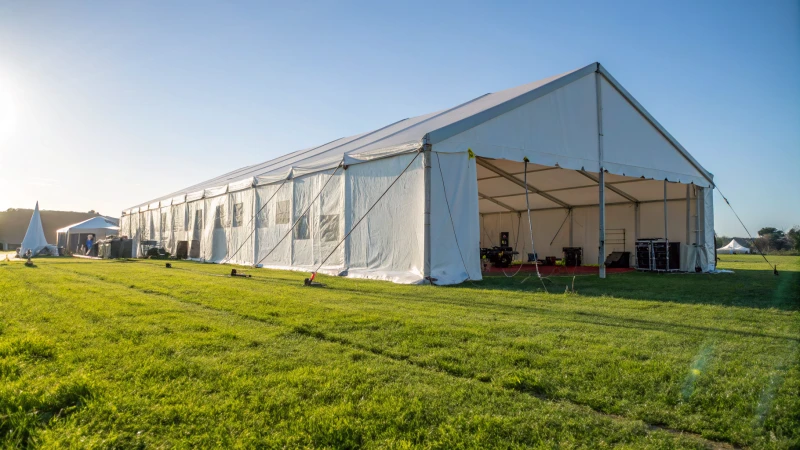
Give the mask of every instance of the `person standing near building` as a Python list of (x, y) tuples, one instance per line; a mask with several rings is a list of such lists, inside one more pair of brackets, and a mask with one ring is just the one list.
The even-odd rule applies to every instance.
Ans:
[(89, 234), (86, 241), (86, 250), (85, 255), (90, 255), (92, 249), (93, 243), (93, 237), (95, 237), (91, 234)]

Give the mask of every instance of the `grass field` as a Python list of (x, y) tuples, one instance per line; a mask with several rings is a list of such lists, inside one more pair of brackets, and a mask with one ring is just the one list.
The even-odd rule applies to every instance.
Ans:
[(547, 295), (536, 280), (496, 278), (454, 287), (403, 286), (382, 282), (320, 277), (326, 288), (302, 288), (303, 273), (255, 270), (251, 279), (224, 277), (231, 267), (177, 262), (172, 270), (155, 261), (94, 261), (60, 258), (38, 260), (36, 269), (0, 261), (0, 441), (6, 446), (136, 448), (140, 447), (515, 448), (589, 447), (662, 448), (799, 448), (800, 436), (800, 257), (772, 257), (782, 274), (775, 278), (759, 256), (722, 256), (721, 268), (735, 269), (735, 274), (703, 275), (621, 274), (609, 278), (577, 277), (574, 293), (563, 293), (569, 278), (554, 278)]

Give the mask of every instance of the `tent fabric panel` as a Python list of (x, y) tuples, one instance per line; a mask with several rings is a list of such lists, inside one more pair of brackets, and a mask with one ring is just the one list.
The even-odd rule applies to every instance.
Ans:
[(709, 186), (710, 182), (706, 179), (704, 174), (697, 170), (683, 154), (605, 79), (601, 77), (601, 92), (603, 116), (603, 165), (611, 172), (621, 175), (659, 179), (687, 183), (693, 182), (701, 186)]
[(164, 248), (171, 253), (174, 253), (174, 247), (175, 247), (172, 223), (172, 206), (163, 206), (159, 212), (160, 246)]
[(186, 201), (189, 202), (199, 200), (203, 198), (205, 193), (204, 190), (201, 190), (192, 192), (186, 194)]
[(203, 197), (208, 198), (220, 196), (226, 194), (228, 191), (228, 185), (209, 187), (204, 189), (204, 193)]
[(44, 234), (38, 202), (37, 202), (33, 213), (19, 250), (19, 255), (25, 255), (29, 250), (34, 257), (45, 249), (51, 253), (52, 255), (54, 251), (57, 256), (57, 249), (55, 246), (48, 244), (45, 234)]
[[(423, 280), (424, 236), (424, 171), (422, 155), (402, 155), (393, 157), (351, 166), (346, 170), (349, 202), (351, 206), (349, 211), (345, 211), (347, 223), (355, 225), (363, 216), (362, 222), (353, 230), (347, 243), (349, 259), (347, 276), (362, 277), (393, 281), (399, 283), (419, 283)], [(374, 204), (396, 179), (397, 181), (379, 202)], [(413, 158), (413, 163), (403, 172)], [(375, 204), (371, 212), (366, 212)]]
[(228, 195), (220, 195), (212, 198), (207, 198), (204, 200), (205, 214), (205, 222), (203, 228), (201, 247), (201, 258), (210, 262), (221, 262), (228, 256), (229, 246), (230, 216), (230, 205)]
[[(634, 197), (640, 201), (654, 201), (663, 200), (664, 196), (664, 184), (663, 180), (641, 180), (643, 181), (628, 182), (612, 184), (612, 186)], [(686, 185), (679, 183), (667, 182), (667, 199), (685, 199)]]
[[(121, 236), (126, 236), (130, 237), (131, 235), (130, 229), (131, 229), (131, 215), (123, 215), (120, 219), (120, 226), (119, 230)], [(57, 232), (59, 235), (66, 234), (67, 231), (58, 230)]]
[(169, 222), (172, 235), (172, 241), (170, 244), (169, 251), (174, 255), (177, 251), (177, 243), (180, 241), (188, 241), (188, 230), (186, 221), (187, 215), (187, 205), (184, 201), (183, 203), (178, 204), (172, 203), (170, 214), (170, 222)]
[(322, 186), (315, 175), (293, 179), (293, 197), (291, 222), (296, 224), (289, 237), (292, 243), (292, 254), (291, 265), (311, 268), (314, 262), (312, 232), (313, 224), (318, 215), (314, 208), (312, 202)]
[(314, 268), (323, 263), (323, 259), (330, 256), (320, 270), (332, 270), (338, 275), (344, 268), (344, 245), (338, 245), (345, 235), (344, 204), (344, 186), (345, 172), (341, 169), (328, 180), (331, 175), (324, 173), (316, 175), (317, 182), (321, 187), (326, 181), (327, 185), (321, 192), (316, 207), (318, 214), (313, 223), (312, 234), (314, 249)]
[[(660, 202), (655, 203), (640, 204), (640, 235), (642, 239), (653, 238), (664, 238), (664, 204)], [(685, 244), (686, 224), (686, 205), (684, 201), (671, 201), (667, 202), (667, 212), (668, 220), (667, 222), (668, 234), (666, 238), (673, 242), (680, 242)]]
[(480, 240), (479, 209), (477, 191), (476, 162), (465, 153), (431, 154), (431, 277), (437, 279), (436, 284), (444, 285), (460, 283), (468, 279), (476, 281), (482, 279), (481, 271), (480, 254), (477, 244)]
[(502, 195), (506, 195), (518, 193), (524, 193), (525, 189), (521, 186), (501, 177), (502, 178), (494, 178), (478, 181), (478, 192), (486, 196), (491, 197)]
[[(555, 189), (578, 188), (588, 186), (597, 186), (597, 183), (578, 172), (573, 170), (562, 169), (533, 172), (530, 169), (527, 177), (528, 183), (540, 190), (546, 191)], [(524, 174), (514, 175), (522, 182)], [(522, 169), (522, 163), (517, 163), (521, 173)]]
[[(519, 194), (508, 197), (503, 196), (495, 199), (506, 205), (511, 207), (516, 211), (526, 211), (526, 201), (524, 192)], [(530, 193), (528, 199), (531, 209), (535, 210), (557, 208), (562, 208), (560, 205), (540, 196), (536, 194)], [(485, 212), (482, 208), (480, 212)]]
[(293, 195), (292, 180), (282, 183), (259, 186), (256, 190), (256, 204), (258, 213), (256, 217), (256, 264), (260, 264), (266, 267), (278, 267), (285, 268), (291, 266), (291, 236), (287, 236), (282, 242), (281, 240), (291, 228), (292, 224), (291, 216)]
[(260, 186), (280, 182), (282, 182), (287, 179), (291, 177), (291, 168), (285, 171), (277, 174), (271, 175), (267, 175), (259, 176), (255, 177), (255, 182), (253, 183), (257, 186)]
[(479, 199), (479, 209), (480, 213), (485, 213), (506, 212), (510, 212), (509, 210), (486, 199)]
[[(550, 193), (551, 195), (568, 204), (574, 206), (597, 205), (599, 201), (599, 187), (596, 185), (594, 186), (578, 188)], [(605, 190), (605, 199), (606, 203), (619, 203), (628, 201), (627, 199), (619, 195), (608, 189)]]
[(717, 253), (731, 253), (729, 254), (745, 253), (750, 254), (750, 249), (741, 245), (733, 238), (729, 243), (724, 246), (717, 248)]
[(229, 220), (228, 245), (229, 255), (226, 259), (226, 261), (233, 264), (250, 265), (254, 264), (254, 243), (253, 234), (255, 223), (253, 220), (254, 213), (255, 189), (250, 188), (243, 190), (239, 190), (228, 194), (228, 198), (230, 219)]
[(190, 251), (191, 249), (191, 241), (197, 241), (200, 251), (199, 257), (202, 258), (203, 256), (204, 225), (206, 221), (206, 211), (205, 202), (203, 199), (187, 202), (186, 207), (186, 232), (187, 240), (190, 241)]
[(132, 246), (132, 257), (138, 256), (138, 251), (141, 238), (141, 217), (139, 213), (129, 215), (129, 222), (128, 237), (133, 241)]
[(471, 149), (476, 155), (488, 158), (503, 159), (520, 162), (527, 156), (532, 163), (548, 166), (556, 166), (573, 169), (598, 169), (598, 152), (597, 115), (594, 74), (590, 74), (551, 93), (436, 144), (434, 150), (438, 152), (461, 152)]
[(249, 177), (238, 181), (232, 182), (227, 185), (227, 193), (231, 193), (236, 191), (248, 189), (253, 187), (255, 181), (255, 177)]

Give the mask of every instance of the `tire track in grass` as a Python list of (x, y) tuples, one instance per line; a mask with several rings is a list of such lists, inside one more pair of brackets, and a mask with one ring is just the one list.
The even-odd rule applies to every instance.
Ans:
[(660, 425), (648, 423), (643, 420), (609, 413), (593, 408), (588, 405), (561, 398), (553, 398), (525, 388), (519, 389), (496, 384), (491, 384), (487, 381), (467, 376), (455, 371), (450, 371), (445, 368), (418, 363), (406, 355), (401, 355), (386, 351), (376, 347), (366, 346), (339, 336), (330, 335), (304, 324), (298, 325), (290, 325), (276, 318), (269, 318), (240, 313), (231, 309), (216, 307), (182, 298), (169, 294), (120, 282), (110, 280), (75, 271), (50, 267), (56, 270), (100, 283), (123, 287), (147, 295), (165, 298), (178, 303), (191, 305), (199, 309), (217, 313), (228, 314), (244, 320), (254, 322), (261, 325), (266, 324), (286, 329), (289, 333), (325, 342), (344, 346), (352, 350), (363, 351), (396, 362), (405, 363), (419, 369), (446, 375), (460, 380), (477, 381), (494, 389), (525, 394), (544, 402), (558, 404), (567, 404), (591, 414), (617, 421), (638, 421), (644, 424), (649, 432), (659, 431), (668, 433), (677, 437), (688, 437), (708, 448), (716, 450), (728, 450), (742, 448), (726, 441), (716, 441), (708, 439), (697, 433), (690, 431), (671, 428)]

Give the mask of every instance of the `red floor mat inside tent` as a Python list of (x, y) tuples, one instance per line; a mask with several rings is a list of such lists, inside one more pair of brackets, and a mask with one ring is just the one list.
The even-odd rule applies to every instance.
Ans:
[[(599, 272), (599, 267), (595, 266), (581, 266), (575, 267), (553, 266), (545, 266), (539, 265), (539, 273), (543, 276), (562, 276), (585, 275), (597, 275)], [(520, 269), (517, 265), (506, 268), (496, 268), (490, 265), (482, 274), (489, 276), (498, 275), (512, 275), (518, 270), (522, 273), (536, 272), (535, 266), (531, 264), (526, 264)], [(632, 268), (606, 268), (606, 274), (624, 273), (636, 270)]]

